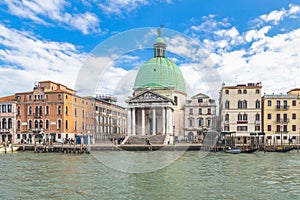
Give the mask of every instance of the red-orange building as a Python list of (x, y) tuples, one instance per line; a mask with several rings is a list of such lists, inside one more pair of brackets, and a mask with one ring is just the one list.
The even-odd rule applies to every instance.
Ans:
[[(3, 124), (2, 135), (10, 130), (13, 136), (11, 140), (16, 143), (20, 143), (22, 138), (28, 143), (32, 142), (33, 136), (34, 134), (41, 133), (46, 138), (51, 138), (52, 142), (62, 141), (66, 138), (73, 138), (74, 140), (75, 135), (91, 135), (92, 139), (95, 138), (95, 130), (98, 126), (97, 132), (98, 136), (102, 135), (125, 134), (126, 120), (125, 110), (124, 108), (104, 99), (91, 97), (81, 97), (77, 95), (75, 90), (71, 89), (64, 85), (50, 81), (42, 81), (35, 84), (32, 91), (16, 93), (15, 95), (7, 97), (0, 98), (0, 104), (4, 106), (6, 112), (9, 105), (9, 113), (0, 113), (1, 120), (5, 119)], [(100, 130), (100, 124), (96, 122), (99, 118), (99, 109), (105, 107), (105, 116), (106, 124), (102, 123), (103, 127), (107, 127)], [(101, 117), (104, 113), (102, 111)]]

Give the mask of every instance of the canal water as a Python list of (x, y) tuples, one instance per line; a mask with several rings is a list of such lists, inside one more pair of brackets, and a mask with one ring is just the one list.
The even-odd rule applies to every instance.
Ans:
[[(0, 199), (300, 199), (300, 154), (295, 151), (287, 153), (270, 153), (256, 152), (252, 154), (239, 154), (235, 155), (222, 153), (210, 153), (204, 157), (199, 156), (199, 152), (186, 152), (173, 163), (164, 168), (147, 173), (126, 173), (111, 168), (101, 163), (93, 156), (88, 154), (78, 155), (74, 154), (46, 153), (35, 154), (31, 152), (19, 152), (11, 154), (0, 154)], [(115, 151), (115, 157), (123, 155)], [(99, 152), (104, 155), (109, 152)]]

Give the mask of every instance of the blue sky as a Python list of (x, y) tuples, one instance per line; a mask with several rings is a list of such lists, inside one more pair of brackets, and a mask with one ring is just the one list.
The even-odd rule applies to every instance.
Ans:
[[(237, 83), (262, 82), (263, 88), (266, 93), (284, 93), (295, 87), (300, 87), (300, 82), (298, 78), (300, 74), (300, 2), (295, 0), (213, 0), (209, 1), (197, 0), (79, 0), (72, 1), (59, 0), (3, 0), (0, 4), (0, 96), (8, 95), (21, 91), (26, 91), (31, 89), (35, 81), (44, 80), (51, 80), (65, 84), (72, 88), (76, 85), (78, 74), (97, 45), (125, 31), (145, 27), (159, 27), (162, 23), (166, 29), (173, 30), (194, 41), (192, 43), (174, 35), (170, 36), (163, 29), (163, 35), (168, 43), (169, 55), (182, 70), (192, 93), (204, 92), (210, 94), (210, 82), (203, 83), (204, 72), (198, 76), (193, 73), (193, 63), (185, 63), (181, 60), (182, 56), (194, 59), (192, 54), (189, 54), (190, 46), (195, 41), (207, 53), (221, 79), (227, 85), (232, 85)], [(131, 89), (138, 68), (143, 62), (152, 57), (151, 51), (140, 49), (112, 59), (109, 55), (104, 58), (111, 65), (98, 87), (100, 93), (119, 94), (120, 85)], [(98, 62), (102, 62), (100, 57)]]

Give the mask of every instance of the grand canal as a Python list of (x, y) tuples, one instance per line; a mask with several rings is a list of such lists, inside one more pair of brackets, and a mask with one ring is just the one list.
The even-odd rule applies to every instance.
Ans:
[[(199, 156), (199, 151), (184, 153), (177, 161), (162, 169), (147, 173), (126, 173), (115, 170), (102, 164), (91, 155), (86, 154), (82, 155), (53, 153), (37, 154), (30, 152), (19, 152), (11, 154), (0, 154), (0, 199), (300, 199), (300, 154), (295, 151), (287, 153), (269, 153), (257, 152), (253, 154), (242, 154), (234, 155), (222, 153), (211, 153), (204, 157)], [(103, 155), (109, 152), (99, 152)], [(122, 156), (116, 152), (115, 156)]]

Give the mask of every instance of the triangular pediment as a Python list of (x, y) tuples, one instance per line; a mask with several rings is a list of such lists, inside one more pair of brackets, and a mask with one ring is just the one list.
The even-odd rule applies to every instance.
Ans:
[(192, 99), (201, 98), (209, 98), (209, 96), (202, 93), (199, 93), (191, 97)]
[(174, 103), (173, 100), (165, 96), (149, 90), (140, 93), (135, 96), (130, 98), (126, 101), (127, 103), (140, 102), (169, 102)]

